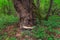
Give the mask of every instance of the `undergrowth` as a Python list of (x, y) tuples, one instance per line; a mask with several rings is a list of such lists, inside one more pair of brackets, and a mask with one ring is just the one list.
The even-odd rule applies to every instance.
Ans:
[(32, 31), (33, 35), (32, 33), (32, 36), (38, 39), (47, 40), (60, 40), (60, 38), (58, 38), (55, 36), (60, 34), (60, 31), (55, 28), (60, 28), (60, 17), (55, 15), (54, 16), (50, 16), (48, 21), (42, 20), (42, 26), (40, 22), (39, 24), (38, 20), (37, 23), (38, 23)]
[(0, 29), (6, 28), (6, 26), (11, 25), (18, 22), (19, 20), (19, 18), (13, 15), (4, 15), (4, 14), (0, 16)]

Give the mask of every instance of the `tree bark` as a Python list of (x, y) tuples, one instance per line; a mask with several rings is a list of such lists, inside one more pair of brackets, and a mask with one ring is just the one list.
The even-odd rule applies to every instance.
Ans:
[(14, 1), (14, 6), (16, 10), (18, 15), (19, 15), (20, 19), (20, 28), (23, 28), (23, 26), (28, 26), (28, 27), (33, 25), (33, 15), (31, 14), (33, 14), (31, 10), (32, 8), (32, 2), (34, 1), (30, 0), (14, 0), (13, 3)]

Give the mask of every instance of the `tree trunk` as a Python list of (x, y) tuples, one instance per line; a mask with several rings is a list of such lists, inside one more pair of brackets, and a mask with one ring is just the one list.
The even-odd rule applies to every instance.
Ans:
[(50, 4), (47, 14), (45, 18), (45, 20), (48, 20), (48, 18), (50, 15), (51, 10), (53, 2), (53, 0), (50, 0)]
[(32, 8), (32, 2), (34, 1), (30, 0), (14, 0), (13, 3), (14, 1), (14, 6), (16, 10), (18, 15), (19, 15), (20, 21), (20, 28), (23, 28), (25, 26), (29, 26), (27, 27), (33, 26), (33, 15), (31, 14), (33, 14), (31, 10)]

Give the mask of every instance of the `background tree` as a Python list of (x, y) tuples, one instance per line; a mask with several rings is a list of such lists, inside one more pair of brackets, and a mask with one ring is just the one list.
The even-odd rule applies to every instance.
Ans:
[(45, 20), (48, 20), (48, 18), (50, 14), (53, 2), (53, 0), (50, 0), (50, 5), (46, 16)]

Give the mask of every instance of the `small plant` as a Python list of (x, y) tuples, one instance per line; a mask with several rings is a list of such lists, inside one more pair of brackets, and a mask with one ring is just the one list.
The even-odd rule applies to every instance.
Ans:
[(47, 38), (47, 40), (54, 40), (54, 38), (50, 36), (50, 37)]
[(37, 38), (38, 39), (39, 39), (42, 38), (40, 39), (46, 38), (47, 35), (45, 31), (47, 29), (45, 28), (40, 26), (38, 27), (37, 25), (37, 28), (33, 30), (32, 29), (33, 35), (33, 36)]
[(4, 40), (18, 40), (14, 37), (8, 37)]
[(12, 38), (9, 38), (9, 40), (18, 40), (14, 37), (10, 37)]

